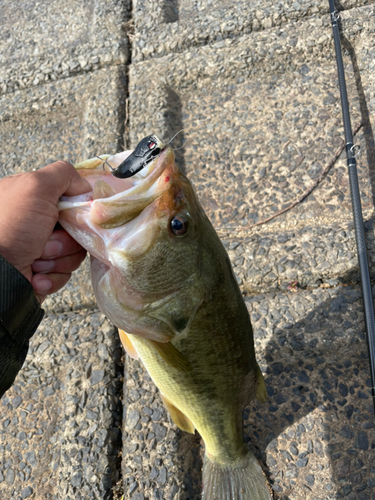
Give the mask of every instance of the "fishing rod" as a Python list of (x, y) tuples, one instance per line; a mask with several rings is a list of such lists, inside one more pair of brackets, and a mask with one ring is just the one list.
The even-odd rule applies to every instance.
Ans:
[(356, 157), (358, 149), (353, 143), (353, 138), (345, 78), (344, 68), (341, 49), (339, 27), (338, 22), (339, 18), (339, 14), (334, 5), (334, 0), (329, 0), (331, 20), (333, 32), (341, 100), (344, 127), (347, 158), (354, 223), (358, 258), (362, 291), (364, 311), (367, 334), (371, 373), (373, 402), (375, 407), (375, 327), (374, 309), (366, 246), (359, 188), (358, 181)]

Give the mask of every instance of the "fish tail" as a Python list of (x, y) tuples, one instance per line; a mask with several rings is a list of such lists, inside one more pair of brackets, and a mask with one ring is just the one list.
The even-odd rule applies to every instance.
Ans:
[(248, 450), (244, 457), (234, 464), (223, 464), (210, 460), (206, 454), (204, 459), (203, 472), (203, 483), (202, 500), (271, 500), (272, 497), (267, 482), (266, 478), (256, 458), (252, 452)]

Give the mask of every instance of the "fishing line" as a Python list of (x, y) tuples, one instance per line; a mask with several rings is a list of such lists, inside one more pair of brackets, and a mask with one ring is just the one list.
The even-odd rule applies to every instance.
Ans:
[(344, 127), (348, 169), (356, 240), (358, 258), (361, 282), (363, 302), (369, 352), (373, 402), (375, 410), (375, 325), (374, 310), (368, 261), (364, 230), (360, 195), (358, 181), (356, 157), (358, 154), (358, 149), (353, 143), (353, 138), (345, 78), (344, 68), (341, 49), (339, 27), (338, 22), (339, 18), (339, 14), (334, 5), (334, 0), (329, 0), (331, 20), (333, 32), (341, 100)]
[(180, 147), (176, 149), (173, 148), (173, 151), (178, 151), (182, 149), (186, 146), (186, 144), (188, 141), (188, 139), (186, 139), (183, 145)]
[(169, 140), (167, 144), (170, 144), (179, 133), (184, 131), (184, 129), (179, 130), (170, 140)]
[[(179, 133), (184, 131), (184, 129), (179, 130), (170, 140), (169, 140), (167, 144), (170, 144)], [(189, 141), (188, 140), (187, 138), (185, 141), (179, 148), (175, 149), (173, 148), (174, 151), (177, 151), (182, 149), (187, 145), (185, 144)]]

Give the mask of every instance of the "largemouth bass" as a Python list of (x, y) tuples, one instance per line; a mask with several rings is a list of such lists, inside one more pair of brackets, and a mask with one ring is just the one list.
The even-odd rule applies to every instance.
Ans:
[(140, 360), (161, 392), (164, 403), (176, 425), (189, 433), (199, 432), (205, 443), (202, 498), (206, 500), (270, 500), (271, 496), (264, 474), (256, 458), (244, 444), (242, 413), (244, 407), (254, 398), (266, 400), (265, 384), (255, 357), (251, 322), (227, 254), (213, 227), (205, 214), (189, 181), (176, 165), (173, 150), (157, 139), (158, 154), (150, 159), (138, 173), (128, 178), (114, 177), (111, 172), (122, 170), (131, 151), (111, 156), (107, 155), (81, 163), (75, 167), (92, 185), (92, 191), (81, 196), (62, 199), (59, 205), (61, 225), (91, 254), (92, 283), (99, 307), (119, 329), (121, 340), (129, 355)]

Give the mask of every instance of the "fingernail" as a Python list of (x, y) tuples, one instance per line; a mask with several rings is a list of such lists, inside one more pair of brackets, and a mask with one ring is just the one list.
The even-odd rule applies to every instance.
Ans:
[(49, 271), (53, 269), (55, 265), (55, 261), (53, 260), (37, 260), (32, 264), (32, 268), (34, 273), (45, 272)]
[(63, 246), (61, 242), (57, 240), (49, 240), (44, 247), (43, 256), (47, 258), (52, 258), (58, 256), (63, 249)]
[(42, 280), (38, 280), (36, 284), (34, 286), (35, 291), (42, 294), (48, 292), (48, 290), (50, 290), (52, 286), (52, 282), (50, 280), (46, 279), (40, 279)]

